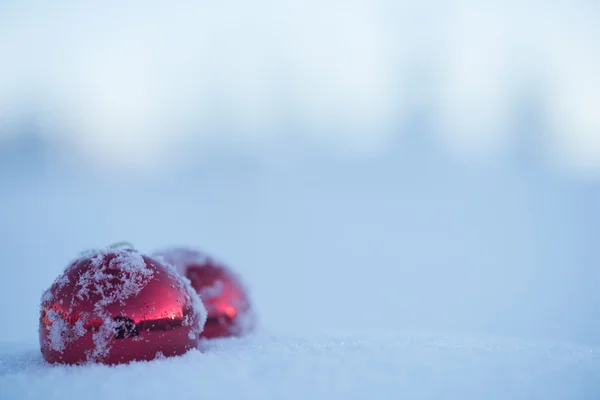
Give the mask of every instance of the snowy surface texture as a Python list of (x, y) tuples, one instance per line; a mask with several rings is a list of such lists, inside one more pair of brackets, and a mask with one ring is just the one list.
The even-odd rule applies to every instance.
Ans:
[(52, 367), (44, 363), (36, 348), (0, 348), (0, 399), (163, 399), (167, 398), (284, 399), (465, 399), (597, 399), (600, 394), (600, 348), (580, 347), (549, 343), (527, 343), (509, 340), (444, 339), (423, 334), (375, 335), (302, 337), (276, 336), (260, 333), (244, 339), (223, 339), (203, 343), (203, 350), (194, 350), (181, 357), (114, 367), (97, 365), (78, 367)]

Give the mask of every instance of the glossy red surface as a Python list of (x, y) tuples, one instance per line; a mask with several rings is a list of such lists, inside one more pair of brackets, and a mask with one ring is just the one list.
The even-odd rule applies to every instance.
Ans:
[(191, 282), (192, 286), (200, 296), (207, 310), (208, 316), (201, 338), (213, 338), (233, 336), (241, 336), (249, 333), (255, 329), (256, 317), (247, 290), (238, 276), (228, 267), (207, 256), (200, 251), (182, 248), (171, 248), (156, 254), (175, 267), (179, 272), (187, 277)]
[(161, 262), (128, 249), (124, 250), (109, 250), (81, 258), (68, 267), (44, 295), (41, 309), (39, 333), (42, 355), (48, 362), (74, 364), (89, 362), (98, 362), (110, 364), (126, 363), (137, 360), (151, 360), (157, 357), (180, 355), (195, 347), (206, 316), (198, 297), (184, 280)]

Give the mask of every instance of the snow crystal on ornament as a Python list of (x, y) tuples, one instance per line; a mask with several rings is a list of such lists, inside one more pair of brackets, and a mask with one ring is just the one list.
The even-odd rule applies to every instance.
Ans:
[(154, 253), (153, 257), (164, 260), (164, 262), (173, 266), (177, 269), (177, 266), (186, 265), (202, 265), (216, 261), (204, 253), (190, 248), (182, 247), (175, 247), (177, 248), (165, 249)]
[(223, 293), (224, 288), (224, 284), (221, 280), (217, 280), (211, 285), (209, 285), (201, 289), (199, 292), (202, 298), (211, 299), (211, 298), (215, 298), (219, 296)]
[[(75, 296), (79, 299), (89, 298), (90, 294), (97, 294), (102, 297), (96, 304), (97, 309), (115, 302), (122, 302), (138, 294), (151, 278), (154, 273), (152, 269), (148, 268), (141, 254), (131, 251), (109, 249), (96, 252), (92, 257), (90, 268), (80, 275), (76, 285), (80, 289)], [(114, 254), (116, 255), (105, 265), (106, 256)]]

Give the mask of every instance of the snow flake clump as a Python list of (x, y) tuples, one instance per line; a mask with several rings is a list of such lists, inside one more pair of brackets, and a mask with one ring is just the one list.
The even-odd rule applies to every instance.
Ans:
[[(129, 298), (137, 295), (147, 284), (155, 272), (147, 266), (141, 254), (135, 251), (127, 250), (106, 249), (98, 251), (90, 256), (90, 267), (80, 275), (76, 284), (79, 289), (75, 296), (81, 300), (89, 298), (92, 293), (102, 297), (96, 304), (97, 309), (116, 302), (122, 303)], [(106, 263), (107, 257), (111, 257), (110, 261)]]
[(206, 299), (210, 299), (219, 297), (223, 292), (224, 288), (224, 284), (221, 280), (217, 280), (211, 285), (209, 285), (205, 287), (201, 288), (200, 293), (201, 298)]
[(182, 247), (177, 247), (175, 248), (167, 249), (153, 253), (153, 258), (160, 259), (166, 263), (172, 265), (176, 269), (182, 266), (193, 265), (203, 265), (215, 263), (215, 260), (202, 252), (188, 248)]
[(97, 332), (93, 332), (93, 339), (94, 347), (86, 352), (86, 357), (89, 362), (107, 357), (111, 348), (111, 344), (114, 337), (114, 333), (119, 327), (121, 325), (107, 314)]
[(51, 326), (49, 334), (49, 343), (51, 348), (56, 351), (63, 351), (67, 345), (85, 334), (85, 330), (83, 325), (83, 321), (77, 321), (73, 330), (70, 328), (67, 321), (63, 317), (62, 312), (50, 309), (46, 314)]

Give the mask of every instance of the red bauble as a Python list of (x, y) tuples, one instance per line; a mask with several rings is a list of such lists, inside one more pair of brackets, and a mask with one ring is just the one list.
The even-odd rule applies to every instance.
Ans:
[(172, 267), (129, 248), (109, 248), (91, 252), (74, 261), (43, 295), (41, 309), (39, 334), (42, 353), (47, 362), (73, 364), (96, 362), (111, 364), (126, 363), (138, 360), (150, 360), (163, 356), (181, 355), (196, 347), (197, 341), (206, 320), (206, 311), (198, 296), (190, 286)]
[(251, 332), (255, 328), (256, 320), (249, 297), (248, 292), (237, 275), (230, 269), (199, 251), (185, 248), (172, 248), (155, 253), (155, 256), (161, 258), (168, 263), (173, 265), (175, 269), (190, 280), (192, 286), (199, 294), (208, 312), (208, 318), (201, 336), (208, 339), (212, 338), (234, 336), (241, 336)]

